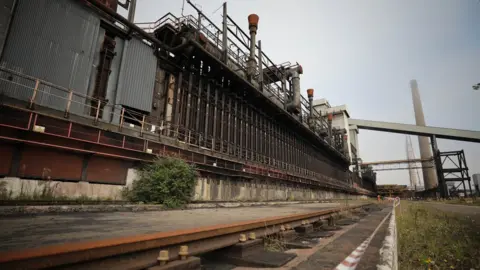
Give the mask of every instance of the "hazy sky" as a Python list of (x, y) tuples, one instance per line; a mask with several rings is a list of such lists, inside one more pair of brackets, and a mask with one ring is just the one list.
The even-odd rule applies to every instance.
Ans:
[[(455, 0), (349, 1), (298, 0), (294, 1), (262, 0), (229, 0), (228, 5), (228, 15), (247, 30), (247, 17), (251, 12), (260, 16), (258, 34), (265, 52), (276, 64), (287, 61), (300, 63), (305, 68), (301, 80), (302, 89), (315, 88), (315, 98), (327, 98), (332, 106), (347, 104), (352, 118), (415, 124), (409, 81), (415, 78), (418, 82), (427, 125), (463, 129), (480, 130), (480, 91), (473, 91), (471, 85), (480, 82), (480, 6), (479, 0)], [(360, 130), (360, 153), (363, 161), (406, 159), (405, 135)], [(181, 14), (182, 0), (138, 0), (135, 22), (155, 21), (169, 11), (177, 16)], [(470, 174), (480, 171), (480, 144), (439, 140), (440, 151), (465, 149)], [(194, 0), (204, 13), (220, 25), (223, 0)], [(378, 183), (409, 184), (407, 171), (378, 172)], [(419, 158), (418, 139), (413, 138), (414, 150)], [(184, 14), (193, 14), (193, 10), (186, 2)]]

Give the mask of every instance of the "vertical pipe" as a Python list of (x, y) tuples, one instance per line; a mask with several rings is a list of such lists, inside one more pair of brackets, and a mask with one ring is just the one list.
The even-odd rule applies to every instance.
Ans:
[(228, 154), (231, 154), (231, 121), (232, 103), (232, 99), (230, 95), (228, 98), (228, 108), (227, 115), (228, 113), (227, 126), (227, 150)]
[(256, 42), (256, 33), (257, 33), (259, 17), (255, 14), (252, 14), (248, 16), (249, 27), (250, 33), (250, 51), (249, 58), (247, 62), (247, 74), (251, 79), (254, 74), (255, 74), (256, 66), (255, 52)]
[(258, 123), (259, 121), (258, 116), (258, 112), (255, 111), (254, 114), (254, 125), (255, 131), (254, 146), (254, 150), (255, 154), (254, 161), (257, 162), (258, 162), (258, 156), (259, 148), (258, 150), (259, 140), (259, 134)]
[(187, 93), (186, 111), (185, 116), (185, 132), (186, 132), (190, 130), (190, 123), (191, 103), (191, 95), (193, 84), (194, 77), (193, 72), (189, 72), (189, 77)]
[(238, 101), (235, 97), (234, 104), (234, 123), (232, 132), (233, 130), (234, 139), (233, 137), (234, 152), (234, 156), (237, 156), (237, 145), (238, 147), (237, 138), (237, 121), (238, 105)]
[(67, 102), (65, 111), (64, 116), (66, 118), (68, 118), (70, 113), (69, 114), (71, 105), (73, 95), (73, 91), (71, 90), (70, 89)]
[(35, 83), (35, 87), (34, 87), (32, 95), (30, 101), (29, 105), (29, 109), (33, 109), (34, 105), (34, 103), (37, 93), (40, 83), (41, 82), (37, 79)]
[(268, 121), (268, 135), (267, 139), (269, 143), (268, 144), (268, 161), (269, 165), (272, 165), (273, 159), (272, 161), (273, 151), (273, 146), (272, 141), (273, 143), (272, 136), (273, 129), (272, 127), (273, 123), (272, 121)]
[[(217, 144), (216, 146), (217, 140), (217, 118), (218, 98), (218, 90), (215, 86), (215, 101), (213, 109), (213, 121), (212, 142), (212, 149), (217, 149)], [(223, 112), (225, 109), (225, 97), (223, 94), (222, 101), (222, 106), (220, 107), (221, 113), (222, 114), (220, 120), (220, 152), (224, 153), (223, 152), (223, 142), (222, 144), (223, 138), (223, 129), (224, 125)]]
[[(210, 101), (210, 95), (211, 85), (208, 80), (207, 83), (207, 91), (206, 102), (205, 109), (206, 107), (205, 120), (205, 126), (204, 131), (205, 129), (204, 138), (204, 146), (207, 147), (208, 140), (209, 136), (209, 120), (210, 114), (209, 116), (210, 108), (209, 109)], [(214, 150), (215, 133), (216, 115), (216, 110), (214, 110), (213, 118), (214, 116), (213, 126), (212, 143), (212, 150)], [(216, 109), (216, 104), (217, 100), (215, 96), (215, 102), (213, 105)]]
[(258, 52), (259, 64), (258, 62), (259, 70), (259, 80), (260, 90), (263, 91), (263, 70), (262, 53), (261, 44), (261, 40), (259, 40), (258, 43)]
[[(226, 99), (224, 90), (223, 92), (222, 90), (222, 98), (221, 111), (220, 130), (220, 152), (224, 153), (224, 143), (223, 145), (224, 137), (224, 133), (225, 121), (224, 117), (225, 107), (225, 99)], [(217, 88), (216, 88), (215, 89), (216, 94), (218, 90)], [(216, 138), (216, 134), (214, 131), (214, 135)], [(216, 127), (215, 123), (214, 121), (214, 124)], [(216, 113), (215, 116), (216, 118)]]
[[(174, 127), (175, 128), (171, 131), (174, 132), (174, 130), (178, 130), (179, 120), (179, 115), (180, 99), (180, 95), (183, 79), (183, 72), (180, 72), (176, 81), (177, 83), (177, 87), (175, 92), (174, 90), (173, 105), (173, 110), (172, 108), (173, 113), (172, 120)], [(175, 136), (175, 132), (171, 134), (172, 137)]]
[(243, 109), (243, 105), (241, 100), (239, 100), (239, 113), (238, 111), (239, 119), (239, 155), (238, 153), (239, 158), (243, 158), (244, 143), (243, 140), (244, 130), (243, 123), (244, 125)]
[(227, 15), (227, 2), (224, 2), (223, 5), (223, 13), (222, 32), (222, 40), (223, 60), (226, 65), (227, 64), (228, 58), (228, 37), (227, 32), (228, 34)]
[[(200, 146), (201, 144), (200, 140), (202, 135), (204, 136), (203, 140), (205, 140), (206, 133), (206, 129), (203, 130), (203, 133), (200, 129), (200, 115), (201, 113), (200, 108), (201, 108), (200, 104), (203, 87), (203, 77), (204, 79), (203, 71), (203, 67), (201, 63), (200, 70), (199, 79), (197, 95), (196, 113), (195, 118), (195, 133), (193, 134), (197, 134), (196, 137), (197, 137), (196, 144)], [(208, 103), (208, 96), (207, 98), (207, 105)], [(205, 113), (208, 114), (208, 112)]]
[(259, 143), (260, 149), (261, 159), (261, 163), (264, 163), (265, 148), (264, 134), (265, 131), (264, 126), (264, 119), (265, 121), (264, 115), (260, 115), (260, 145)]
[(267, 115), (264, 115), (263, 129), (263, 137), (264, 155), (264, 163), (267, 164), (268, 164), (269, 160), (268, 161), (269, 156), (268, 153), (269, 149), (268, 140), (268, 122)]
[(128, 11), (128, 18), (127, 16), (128, 21), (132, 23), (134, 22), (136, 6), (136, 0), (130, 0)]
[(328, 143), (333, 146), (334, 146), (333, 139), (332, 128), (333, 114), (331, 113), (329, 113), (327, 117), (328, 117)]
[(251, 129), (251, 160), (254, 161), (255, 143), (255, 125), (254, 112), (255, 114), (253, 107), (251, 110), (251, 123), (250, 121)]
[(125, 108), (122, 107), (121, 112), (119, 123), (119, 130), (121, 131), (123, 127), (124, 119)]
[(145, 123), (145, 115), (143, 115), (142, 118), (140, 133), (140, 136), (144, 135), (143, 134)]
[(97, 100), (97, 105), (95, 117), (94, 122), (95, 125), (96, 123), (97, 125), (98, 121), (100, 110), (101, 101), (99, 100)]
[(248, 103), (247, 105), (246, 103), (245, 110), (245, 159), (248, 160), (249, 158), (249, 150), (250, 142), (249, 138), (250, 134), (249, 128), (250, 130), (249, 108)]
[(274, 149), (275, 167), (279, 166), (278, 165), (279, 155), (278, 157), (279, 152), (278, 135), (278, 122), (277, 122), (274, 127)]
[(289, 103), (287, 107), (288, 111), (289, 111), (296, 114), (300, 114), (301, 112), (301, 97), (300, 80), (300, 76), (303, 72), (303, 68), (299, 65), (298, 67), (292, 68), (289, 71), (289, 76), (291, 77), (292, 87), (292, 99), (290, 103)]

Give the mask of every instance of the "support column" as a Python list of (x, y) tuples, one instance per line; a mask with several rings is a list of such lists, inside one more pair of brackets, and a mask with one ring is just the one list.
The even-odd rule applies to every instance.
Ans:
[[(447, 197), (447, 189), (443, 175), (442, 167), (442, 163), (440, 155), (440, 150), (439, 152), (435, 134), (431, 137), (431, 143), (433, 155), (434, 165), (438, 179), (438, 185), (440, 194), (443, 198)], [(426, 188), (425, 186), (425, 190), (427, 190)]]

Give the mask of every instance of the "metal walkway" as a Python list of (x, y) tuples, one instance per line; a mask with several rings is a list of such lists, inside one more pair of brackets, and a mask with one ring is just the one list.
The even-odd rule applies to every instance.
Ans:
[(473, 142), (480, 143), (480, 131), (476, 131), (455, 129), (435, 127), (425, 126), (419, 126), (411, 124), (406, 124), (387, 122), (376, 121), (355, 119), (349, 119), (349, 124), (357, 126), (359, 129), (363, 129), (381, 131), (395, 133), (407, 134), (421, 136), (425, 136), (429, 137), (434, 136), (439, 139), (448, 139), (452, 140)]

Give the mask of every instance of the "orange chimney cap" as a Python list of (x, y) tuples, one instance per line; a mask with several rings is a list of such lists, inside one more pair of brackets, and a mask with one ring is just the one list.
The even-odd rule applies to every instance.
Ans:
[(258, 26), (259, 16), (256, 14), (250, 14), (248, 17), (249, 26)]
[(311, 89), (307, 89), (307, 93), (308, 97), (312, 97), (314, 93), (314, 89), (310, 88)]

